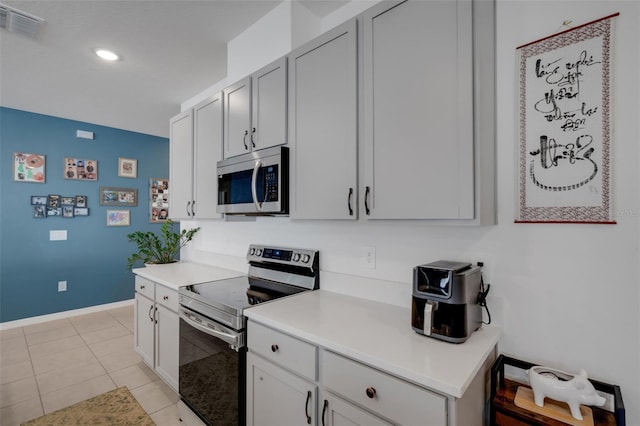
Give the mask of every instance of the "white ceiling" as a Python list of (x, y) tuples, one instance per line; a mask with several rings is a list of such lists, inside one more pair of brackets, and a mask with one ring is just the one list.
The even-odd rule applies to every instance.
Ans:
[[(225, 77), (227, 70), (226, 44), (284, 0), (45, 0), (1, 0), (3, 4), (46, 20), (37, 40), (0, 29), (0, 102), (2, 106), (166, 137), (169, 132), (168, 119), (179, 112), (180, 103), (201, 92)], [(320, 17), (345, 4), (345, 0), (301, 0), (302, 4)], [(92, 54), (96, 47), (112, 48), (122, 56), (122, 60), (115, 63), (105, 63)]]

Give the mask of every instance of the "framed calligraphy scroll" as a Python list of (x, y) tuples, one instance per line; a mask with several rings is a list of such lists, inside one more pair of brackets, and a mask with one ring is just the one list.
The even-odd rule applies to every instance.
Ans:
[(612, 144), (610, 125), (612, 22), (617, 13), (519, 47), (518, 85), (519, 111), (519, 150), (517, 150), (518, 192), (515, 223), (616, 223), (612, 219), (612, 190), (611, 186), (612, 166), (610, 160)]

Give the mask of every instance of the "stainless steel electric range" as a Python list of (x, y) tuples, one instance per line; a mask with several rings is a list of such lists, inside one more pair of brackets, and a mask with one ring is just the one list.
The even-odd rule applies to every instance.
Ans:
[(182, 401), (207, 425), (245, 425), (246, 337), (246, 320), (242, 311), (252, 305), (319, 288), (319, 252), (314, 250), (251, 245), (246, 256), (249, 266), (248, 275), (239, 277), (180, 287), (180, 301), (179, 393)]

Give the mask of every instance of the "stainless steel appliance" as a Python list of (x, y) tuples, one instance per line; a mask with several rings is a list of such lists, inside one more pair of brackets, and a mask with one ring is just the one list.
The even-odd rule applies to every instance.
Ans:
[(272, 215), (286, 215), (289, 211), (288, 195), (289, 189), (289, 152), (287, 147), (280, 146), (256, 151), (221, 161), (217, 162), (218, 186), (218, 201), (217, 212), (228, 214)]
[(438, 261), (432, 263), (418, 266), (414, 268), (413, 279), (412, 316), (412, 327), (416, 332), (445, 341), (456, 343), (461, 343), (467, 340), (473, 332), (482, 325), (482, 306), (479, 302), (483, 301), (486, 293), (481, 292), (481, 268), (467, 263), (448, 261)]
[(245, 421), (246, 335), (246, 320), (242, 311), (252, 305), (319, 288), (319, 251), (257, 245), (250, 245), (246, 256), (249, 266), (248, 275), (239, 277), (181, 287), (179, 291), (180, 301), (179, 392), (182, 400), (206, 425), (243, 425)]

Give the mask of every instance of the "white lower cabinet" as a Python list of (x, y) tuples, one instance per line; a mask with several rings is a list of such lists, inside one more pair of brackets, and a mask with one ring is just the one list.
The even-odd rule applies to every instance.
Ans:
[(250, 351), (247, 355), (247, 424), (257, 426), (296, 425), (316, 425), (317, 388), (316, 384), (295, 375), (264, 359)]
[(320, 356), (321, 364), (321, 371), (320, 380), (322, 387), (365, 409), (370, 412), (390, 420), (393, 424), (406, 425), (425, 424), (431, 426), (447, 426), (447, 397), (417, 386), (368, 366), (323, 349)]
[(393, 425), (361, 409), (330, 393), (323, 391), (321, 398), (321, 404), (320, 425), (325, 426), (390, 426)]
[(134, 331), (135, 339), (135, 348), (146, 364), (153, 366), (155, 349), (154, 347), (155, 325), (153, 317), (155, 306), (154, 301), (136, 292), (134, 309), (135, 313)]
[[(415, 385), (359, 362), (342, 356), (295, 337), (250, 320), (247, 326), (248, 335), (247, 374), (247, 425), (260, 426), (295, 425), (343, 426), (350, 425), (374, 426), (381, 425), (417, 425), (440, 426), (455, 425), (454, 416), (448, 416), (448, 397)], [(455, 414), (455, 401), (451, 397), (451, 403)], [(478, 415), (482, 418), (482, 406)], [(321, 393), (318, 400), (319, 388)]]
[(172, 289), (136, 275), (135, 282), (136, 287), (134, 332), (135, 338), (135, 349), (141, 356), (144, 362), (158, 374), (173, 390), (178, 391), (178, 376), (179, 350), (178, 345), (179, 339), (178, 292)]

